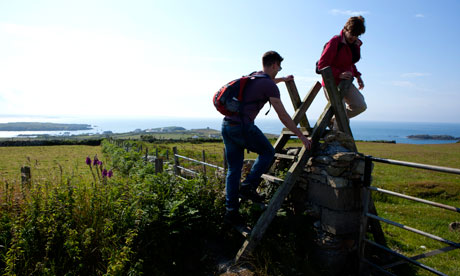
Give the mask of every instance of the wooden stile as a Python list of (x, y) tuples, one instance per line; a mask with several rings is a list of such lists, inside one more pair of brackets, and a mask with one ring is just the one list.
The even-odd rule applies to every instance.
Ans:
[[(300, 124), (302, 132), (312, 140), (312, 150), (307, 150), (304, 146), (295, 158), (290, 158), (293, 162), (286, 175), (284, 180), (265, 174), (261, 178), (271, 181), (282, 183), (271, 200), (235, 257), (235, 262), (245, 259), (251, 255), (254, 249), (262, 238), (266, 230), (276, 215), (283, 202), (292, 189), (299, 175), (303, 170), (308, 160), (311, 156), (311, 152), (319, 145), (319, 140), (323, 137), (324, 133), (332, 118), (335, 114), (339, 129), (353, 137), (340, 92), (346, 89), (351, 82), (345, 83), (340, 86), (340, 90), (336, 87), (331, 68), (328, 67), (322, 70), (322, 75), (326, 85), (330, 100), (312, 130), (310, 126), (306, 114), (307, 110), (322, 87), (318, 82), (312, 87), (302, 102), (300, 101), (300, 97), (293, 81), (285, 82), (293, 105), (296, 110), (292, 118), (295, 124)], [(292, 135), (295, 135), (291, 131), (283, 130), (274, 145), (275, 152), (279, 157), (283, 157), (282, 150)], [(355, 152), (357, 148), (353, 143)]]

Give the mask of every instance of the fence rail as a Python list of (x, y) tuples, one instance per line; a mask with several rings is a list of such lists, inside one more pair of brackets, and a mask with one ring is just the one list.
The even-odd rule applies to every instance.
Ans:
[(224, 170), (224, 168), (216, 165), (201, 161), (197, 160), (184, 156), (177, 154), (174, 155), (176, 156), (183, 159), (194, 162), (200, 164), (210, 167), (215, 168), (220, 170)]
[[(373, 156), (365, 156), (365, 169), (363, 193), (363, 213), (361, 222), (359, 246), (360, 250), (360, 274), (363, 275), (363, 263), (368, 265), (388, 275), (395, 275), (385, 269), (408, 262), (437, 275), (447, 275), (434, 269), (415, 260), (436, 255), (460, 248), (460, 244), (414, 228), (383, 218), (373, 214), (369, 213), (369, 204), (371, 195), (371, 191), (379, 192), (425, 204), (455, 212), (460, 213), (460, 208), (455, 207), (410, 196), (379, 188), (370, 186), (371, 172), (372, 161), (383, 163), (410, 167), (453, 174), (460, 174), (460, 169), (428, 165), (410, 162), (372, 157)], [(430, 252), (412, 257), (408, 257), (401, 254), (373, 241), (367, 239), (365, 236), (367, 229), (367, 224), (368, 218), (380, 221), (400, 228), (449, 245), (448, 247), (441, 248)], [(366, 243), (375, 246), (402, 259), (403, 260), (382, 267), (375, 264), (365, 258), (364, 253), (364, 248)]]
[(379, 158), (369, 156), (370, 160), (372, 161), (389, 164), (396, 165), (398, 165), (410, 167), (423, 169), (442, 172), (456, 174), (460, 174), (460, 169), (446, 167), (429, 165), (425, 164), (416, 163), (403, 161), (389, 159)]
[(223, 162), (225, 167), (221, 167), (217, 165), (206, 162), (206, 155), (204, 149), (202, 152), (202, 157), (203, 161), (198, 160), (182, 155), (178, 154), (177, 147), (173, 147), (174, 159), (174, 174), (182, 179), (186, 179), (181, 175), (181, 171), (183, 171), (194, 175), (195, 176), (199, 174), (199, 172), (190, 169), (180, 165), (179, 157), (181, 159), (183, 159), (192, 162), (196, 164), (202, 165), (203, 175), (206, 175), (206, 167), (210, 167), (216, 169), (216, 170), (225, 172), (226, 171), (226, 167), (225, 148), (223, 152), (224, 154), (224, 158)]
[(460, 208), (455, 207), (439, 203), (410, 196), (391, 191), (375, 187), (370, 186), (368, 189), (379, 192), (391, 195), (410, 200), (430, 205), (448, 210), (460, 213)]

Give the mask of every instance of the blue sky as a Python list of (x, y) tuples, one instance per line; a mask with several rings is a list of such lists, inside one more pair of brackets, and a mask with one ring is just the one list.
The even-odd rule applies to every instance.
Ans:
[[(261, 56), (265, 51), (276, 50), (285, 58), (280, 75), (293, 74), (302, 99), (311, 86), (321, 78), (313, 71), (324, 44), (334, 35), (338, 34), (349, 17), (358, 14), (365, 16), (367, 30), (363, 36), (362, 57), (357, 66), (367, 87), (363, 90), (369, 109), (354, 120), (377, 121), (460, 122), (460, 80), (459, 75), (460, 53), (460, 31), (457, 18), (460, 5), (458, 1), (214, 1), (44, 1), (0, 0), (0, 119), (14, 116), (107, 117), (198, 117), (209, 118), (222, 116), (212, 107), (211, 98), (215, 91), (228, 81), (261, 68)], [(318, 118), (327, 102), (321, 92), (307, 114), (310, 120)], [(293, 111), (285, 86), (282, 82), (280, 86), (283, 101), (291, 115)], [(275, 112), (270, 112), (267, 118), (276, 118)]]

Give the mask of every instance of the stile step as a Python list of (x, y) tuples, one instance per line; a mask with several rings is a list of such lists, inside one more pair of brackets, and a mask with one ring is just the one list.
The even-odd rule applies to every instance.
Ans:
[[(282, 135), (286, 135), (295, 136), (297, 135), (293, 133), (293, 132), (286, 128), (283, 128), (282, 133)], [(300, 128), (299, 128), (303, 135), (308, 136), (306, 137), (310, 137), (311, 134), (306, 128), (302, 127)]]
[(275, 153), (275, 157), (280, 158), (288, 159), (290, 160), (297, 161), (297, 156), (293, 155), (283, 154), (279, 153)]
[(267, 174), (262, 174), (261, 178), (268, 181), (272, 182), (277, 183), (279, 184), (284, 182), (284, 179), (279, 178), (275, 176)]

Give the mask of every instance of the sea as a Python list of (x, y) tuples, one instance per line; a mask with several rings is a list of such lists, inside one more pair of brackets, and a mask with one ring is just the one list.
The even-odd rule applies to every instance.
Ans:
[[(92, 130), (71, 131), (0, 131), (0, 138), (12, 138), (25, 135), (43, 134), (68, 136), (72, 135), (87, 134), (98, 134), (108, 131), (115, 133), (121, 133), (147, 129), (171, 126), (178, 126), (189, 130), (207, 128), (220, 130), (222, 121), (222, 118), (58, 118), (56, 117), (37, 120), (26, 120), (18, 118), (8, 118), (0, 116), (0, 123), (13, 122), (23, 122), (28, 121), (62, 123), (71, 123), (88, 124), (92, 126)], [(350, 124), (355, 140), (374, 141), (395, 141), (396, 143), (419, 144), (433, 144), (454, 143), (458, 140), (432, 140), (410, 139), (406, 136), (413, 135), (449, 135), (455, 137), (460, 137), (460, 123), (402, 122), (363, 121), (355, 120), (351, 120)], [(256, 125), (265, 133), (279, 135), (283, 127), (282, 123), (278, 120), (274, 119), (256, 119)], [(315, 122), (309, 122), (313, 126)]]

